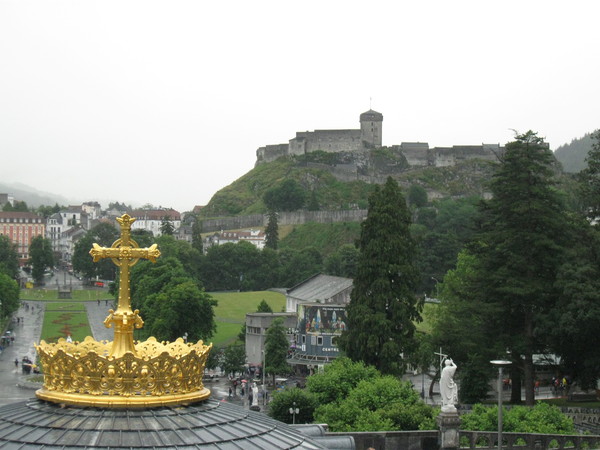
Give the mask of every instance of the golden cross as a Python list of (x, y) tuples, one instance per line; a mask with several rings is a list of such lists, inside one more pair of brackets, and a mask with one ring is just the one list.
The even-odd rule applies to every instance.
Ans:
[(140, 248), (136, 241), (131, 238), (131, 224), (136, 220), (125, 213), (122, 217), (115, 219), (120, 223), (121, 237), (108, 248), (102, 247), (95, 243), (89, 253), (93, 257), (93, 261), (97, 262), (105, 258), (110, 258), (120, 269), (118, 304), (117, 311), (109, 309), (109, 316), (104, 320), (105, 327), (111, 327), (114, 322), (114, 338), (110, 356), (120, 357), (129, 351), (136, 355), (133, 339), (133, 328), (139, 328), (143, 327), (143, 321), (139, 315), (139, 310), (132, 311), (130, 297), (130, 278), (129, 269), (141, 259), (147, 259), (154, 263), (160, 254), (156, 244), (148, 248)]

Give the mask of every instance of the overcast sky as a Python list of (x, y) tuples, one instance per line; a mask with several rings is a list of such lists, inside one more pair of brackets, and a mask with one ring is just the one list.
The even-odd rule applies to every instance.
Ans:
[(169, 206), (182, 211), (207, 203), (213, 194), (253, 168), (258, 146), (287, 142), (299, 130), (359, 128), (359, 115), (371, 107), (383, 114), (383, 145), (414, 141), (440, 146), (509, 142), (514, 136), (513, 129), (523, 132), (532, 129), (545, 137), (553, 149), (600, 127), (600, 2), (594, 1), (326, 1), (126, 1), (96, 1), (0, 0), (0, 181), (19, 182), (78, 201), (97, 200)]

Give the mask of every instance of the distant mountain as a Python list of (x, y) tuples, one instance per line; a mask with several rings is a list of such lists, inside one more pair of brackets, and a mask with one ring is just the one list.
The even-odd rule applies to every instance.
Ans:
[(587, 133), (584, 137), (572, 140), (571, 143), (562, 145), (555, 150), (555, 155), (558, 161), (561, 162), (564, 171), (570, 173), (577, 173), (586, 167), (585, 159), (592, 146), (592, 142), (591, 133)]
[(60, 205), (70, 205), (72, 202), (61, 195), (40, 191), (30, 186), (19, 183), (4, 183), (0, 182), (0, 193), (6, 193), (12, 195), (16, 201), (25, 201), (29, 207), (33, 207), (36, 208), (42, 205), (52, 206), (57, 203)]

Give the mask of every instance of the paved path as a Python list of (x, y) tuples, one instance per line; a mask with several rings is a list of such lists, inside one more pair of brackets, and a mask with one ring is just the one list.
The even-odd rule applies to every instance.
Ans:
[[(35, 361), (35, 353), (34, 342), (39, 342), (45, 306), (44, 302), (30, 301), (25, 301), (24, 304), (28, 304), (29, 308), (21, 306), (14, 316), (24, 318), (19, 323), (13, 322), (9, 324), (7, 329), (14, 333), (15, 339), (12, 344), (4, 348), (0, 355), (0, 405), (8, 404), (34, 397), (34, 390), (37, 386), (26, 383), (26, 375), (22, 375), (21, 361), (24, 356), (28, 356), (31, 360)], [(17, 368), (14, 363), (16, 357), (20, 361)]]
[(113, 309), (113, 304), (111, 301), (101, 300), (99, 302), (95, 301), (85, 303), (87, 311), (88, 319), (94, 339), (97, 341), (102, 341), (104, 340), (113, 341), (114, 333), (113, 328), (106, 328), (103, 322), (109, 313), (109, 309)]

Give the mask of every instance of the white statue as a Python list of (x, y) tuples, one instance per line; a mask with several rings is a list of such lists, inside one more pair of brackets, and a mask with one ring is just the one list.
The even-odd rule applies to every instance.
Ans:
[(458, 388), (453, 378), (456, 371), (457, 367), (453, 362), (452, 359), (445, 359), (445, 366), (442, 371), (440, 381), (440, 391), (442, 399), (442, 403), (441, 412), (456, 412), (455, 404), (458, 403)]
[(258, 406), (258, 393), (259, 391), (256, 383), (255, 381), (252, 385), (252, 405), (250, 406)]

